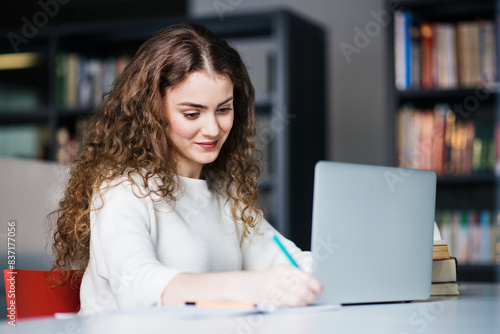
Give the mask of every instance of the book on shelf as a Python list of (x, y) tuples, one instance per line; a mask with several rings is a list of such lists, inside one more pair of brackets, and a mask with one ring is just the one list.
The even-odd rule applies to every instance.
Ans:
[(434, 87), (435, 71), (434, 69), (435, 65), (433, 52), (435, 47), (435, 26), (431, 23), (426, 22), (420, 26), (421, 46), (421, 78), (422, 88), (426, 89), (430, 89)]
[(420, 44), (421, 34), (419, 28), (414, 26), (410, 26), (410, 59), (411, 63), (410, 65), (409, 74), (410, 78), (408, 79), (409, 87), (421, 87), (421, 75), (422, 49)]
[(488, 117), (461, 118), (446, 104), (441, 103), (435, 105), (433, 109), (419, 109), (410, 104), (402, 105), (396, 115), (396, 153), (399, 158), (398, 167), (434, 170), (439, 175), (470, 175), (474, 173), (493, 173), (495, 165), (500, 158), (500, 151), (494, 146), (499, 139), (494, 134), (500, 134), (499, 130), (495, 129)]
[(483, 84), (494, 83), (497, 78), (497, 51), (495, 31), (495, 21), (482, 19), (453, 22), (423, 21), (413, 16), (411, 12), (403, 10), (394, 12), (394, 43), (395, 65), (395, 85), (399, 90), (416, 89), (439, 89), (470, 88)]
[(410, 43), (411, 43), (409, 30), (411, 18), (410, 14), (405, 11), (396, 11), (394, 14), (394, 20), (395, 28), (394, 32), (395, 46), (394, 53), (395, 51), (395, 63), (396, 87), (401, 90), (407, 89), (411, 84), (410, 82), (411, 78), (411, 71), (410, 67), (412, 52), (411, 54)]
[(479, 28), (479, 43), (480, 51), (479, 49), (480, 59), (480, 68), (481, 70), (480, 77), (484, 79), (486, 83), (493, 83), (497, 81), (497, 59), (495, 58), (496, 54), (496, 40), (495, 23), (491, 21), (478, 20)]

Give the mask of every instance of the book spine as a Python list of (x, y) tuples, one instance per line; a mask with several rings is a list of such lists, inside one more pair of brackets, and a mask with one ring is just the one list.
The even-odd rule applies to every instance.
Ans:
[(403, 11), (396, 11), (394, 14), (394, 35), (395, 71), (395, 84), (398, 90), (404, 90), (407, 88), (406, 83), (406, 77), (405, 42), (405, 29), (406, 25), (405, 22), (406, 18)]
[(405, 10), (404, 15), (404, 53), (405, 65), (404, 63), (405, 69), (405, 88), (407, 89), (411, 88), (412, 78), (411, 79), (412, 69), (412, 64), (411, 41), (411, 28), (412, 24), (411, 19), (412, 21), (411, 14)]
[(434, 60), (434, 29), (432, 23), (425, 23), (421, 25), (420, 36), (421, 34), (421, 44), (422, 56), (421, 54), (422, 63), (421, 67), (422, 71), (421, 80), (422, 84), (422, 88), (427, 89), (432, 89), (434, 86), (433, 64)]
[(479, 247), (480, 251), (479, 260), (480, 263), (489, 263), (493, 262), (493, 258), (491, 257), (491, 253), (492, 243), (491, 245), (492, 226), (491, 217), (489, 211), (485, 210), (481, 210), (479, 214), (480, 241), (480, 245)]

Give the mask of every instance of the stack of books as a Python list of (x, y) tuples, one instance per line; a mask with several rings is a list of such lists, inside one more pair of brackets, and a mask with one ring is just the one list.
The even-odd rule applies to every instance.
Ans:
[(458, 284), (457, 280), (458, 276), (458, 267), (456, 258), (450, 256), (447, 243), (443, 240), (434, 240), (433, 253), (431, 296), (454, 295), (459, 295)]

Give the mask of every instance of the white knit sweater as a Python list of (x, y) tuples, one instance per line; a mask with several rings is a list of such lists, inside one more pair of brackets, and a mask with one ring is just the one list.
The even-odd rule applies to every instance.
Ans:
[[(265, 232), (270, 225), (265, 219), (242, 242), (242, 226), (231, 219), (229, 208), (222, 197), (209, 190), (206, 181), (181, 177), (182, 194), (174, 204), (165, 200), (156, 201), (153, 195), (141, 198), (140, 194), (144, 194), (144, 188), (136, 185), (132, 186), (125, 178), (115, 181), (107, 189), (101, 188), (103, 203), (98, 196), (92, 197), (90, 259), (81, 284), (81, 314), (89, 314), (109, 309), (146, 307), (161, 304), (161, 295), (167, 285), (173, 277), (182, 272), (194, 273), (265, 269), (278, 264), (285, 264), (289, 262)], [(310, 252), (302, 252), (291, 242), (276, 232), (279, 238), (300, 264), (311, 260)], [(140, 184), (141, 178), (133, 178)]]

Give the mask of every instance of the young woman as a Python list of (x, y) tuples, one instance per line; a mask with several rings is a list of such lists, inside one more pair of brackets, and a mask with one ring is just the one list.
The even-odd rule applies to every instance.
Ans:
[[(142, 45), (131, 62), (117, 79), (113, 88), (96, 112), (94, 125), (87, 135), (79, 159), (72, 165), (70, 178), (59, 212), (53, 247), (56, 256), (52, 270), (80, 269), (84, 272), (81, 285), (81, 313), (108, 309), (182, 303), (186, 301), (234, 301), (288, 305), (304, 305), (312, 303), (322, 288), (320, 283), (309, 274), (292, 266), (265, 232), (270, 226), (257, 207), (259, 169), (254, 160), (255, 133), (254, 90), (245, 67), (238, 53), (225, 41), (201, 26), (191, 25), (175, 25), (162, 30)], [(312, 257), (274, 231), (300, 264), (305, 267)]]

